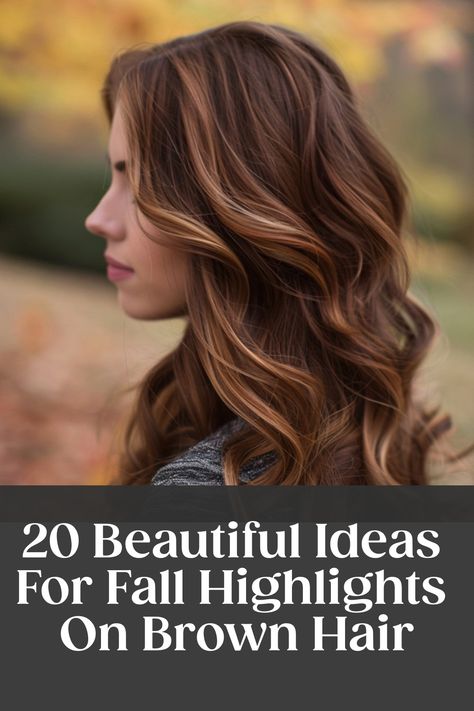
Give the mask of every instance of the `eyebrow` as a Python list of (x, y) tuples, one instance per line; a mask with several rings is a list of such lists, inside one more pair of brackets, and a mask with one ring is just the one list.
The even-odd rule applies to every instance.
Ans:
[[(125, 172), (126, 170), (126, 161), (124, 160), (120, 160), (113, 163), (113, 167), (116, 170), (120, 172)], [(106, 154), (106, 160), (109, 166), (111, 166), (112, 164), (110, 158), (108, 154)]]

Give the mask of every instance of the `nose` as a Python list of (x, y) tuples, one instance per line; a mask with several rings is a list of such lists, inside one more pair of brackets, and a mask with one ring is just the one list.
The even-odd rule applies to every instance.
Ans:
[(105, 232), (104, 234), (102, 223), (98, 219), (97, 214), (97, 209), (94, 209), (87, 217), (84, 224), (87, 230), (91, 233), (95, 235), (100, 236), (105, 238)]
[(87, 230), (93, 234), (108, 239), (120, 239), (122, 235), (122, 231), (117, 216), (113, 214), (107, 206), (106, 195), (104, 197), (87, 217), (84, 224)]

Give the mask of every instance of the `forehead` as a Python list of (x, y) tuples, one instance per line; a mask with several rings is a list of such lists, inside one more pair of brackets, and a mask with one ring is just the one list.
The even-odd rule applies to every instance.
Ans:
[(127, 148), (127, 144), (123, 114), (119, 104), (118, 104), (114, 113), (109, 136), (109, 154), (112, 159), (123, 159), (125, 156)]

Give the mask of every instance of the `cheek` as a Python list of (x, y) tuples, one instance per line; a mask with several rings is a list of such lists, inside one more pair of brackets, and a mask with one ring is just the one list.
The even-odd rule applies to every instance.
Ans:
[(142, 268), (142, 276), (148, 280), (154, 282), (157, 287), (165, 284), (169, 287), (179, 288), (184, 286), (187, 259), (185, 255), (168, 248), (154, 244), (151, 244), (143, 255), (141, 260)]
[(140, 271), (142, 275), (155, 273), (161, 275), (165, 273), (171, 274), (177, 271), (184, 260), (184, 255), (173, 249), (168, 245), (160, 243), (160, 236), (157, 232), (156, 228), (152, 225), (141, 215), (137, 218), (136, 214), (131, 214), (130, 217), (131, 226), (128, 232), (130, 236), (129, 242), (133, 257), (134, 267), (137, 271)]
[[(187, 311), (185, 290), (187, 279), (189, 256), (183, 252), (158, 243), (159, 236), (151, 239), (139, 228), (128, 231), (129, 254), (131, 258), (131, 263), (135, 271), (135, 279), (127, 283), (122, 281), (119, 298), (122, 307), (131, 317), (146, 319), (158, 319), (184, 315)], [(150, 227), (141, 220), (143, 228)]]
[(137, 270), (139, 292), (144, 304), (149, 305), (150, 310), (155, 312), (157, 318), (176, 315), (186, 310), (186, 297), (185, 292), (187, 269), (187, 255), (172, 249), (149, 242), (141, 254), (139, 271)]
[(187, 306), (185, 286), (185, 264), (180, 267), (171, 259), (172, 267), (170, 265), (170, 259), (165, 258), (149, 267), (144, 274), (136, 273), (136, 277), (133, 281), (119, 283), (118, 298), (120, 306), (125, 313), (134, 319), (157, 320), (185, 316), (187, 312)]

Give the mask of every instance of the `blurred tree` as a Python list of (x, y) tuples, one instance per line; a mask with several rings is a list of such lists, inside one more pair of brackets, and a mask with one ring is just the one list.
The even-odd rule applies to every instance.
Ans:
[(158, 42), (224, 22), (245, 19), (283, 24), (300, 29), (317, 40), (339, 61), (357, 88), (369, 121), (394, 151), (412, 180), (416, 226), (423, 233), (472, 245), (473, 221), (469, 191), (472, 180), (472, 26), (469, 1), (457, 0), (292, 0), (123, 0), (0, 0), (0, 146), (4, 158), (0, 167), (0, 248), (14, 253), (86, 267), (99, 266), (99, 249), (85, 234), (81, 222), (104, 187), (104, 172), (101, 165), (105, 127), (99, 100), (100, 86), (112, 56), (133, 44)]

